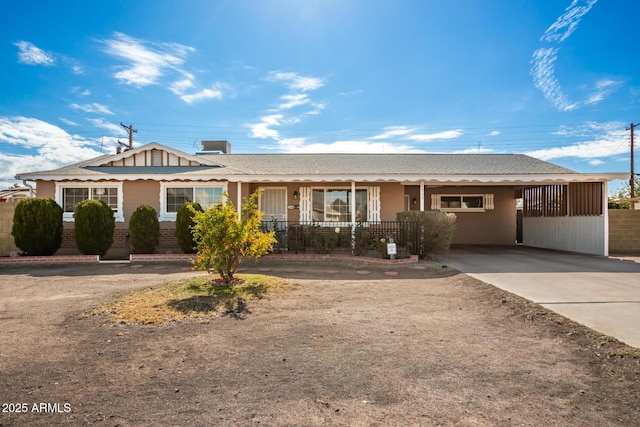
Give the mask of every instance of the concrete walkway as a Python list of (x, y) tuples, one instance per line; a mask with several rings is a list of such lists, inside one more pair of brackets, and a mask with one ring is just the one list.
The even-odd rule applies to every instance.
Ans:
[(452, 249), (449, 253), (439, 257), (438, 261), (485, 282), (528, 299), (597, 331), (616, 338), (632, 346), (640, 348), (640, 258), (611, 258), (521, 247), (491, 247), (466, 246)]

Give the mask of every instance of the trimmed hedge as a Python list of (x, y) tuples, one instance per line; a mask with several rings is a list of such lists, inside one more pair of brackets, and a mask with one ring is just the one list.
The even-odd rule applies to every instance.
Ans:
[(198, 212), (204, 212), (200, 204), (196, 202), (186, 201), (180, 207), (177, 212), (175, 226), (175, 235), (179, 245), (186, 254), (195, 253), (197, 252), (196, 243), (193, 238), (192, 230), (195, 223), (193, 219), (197, 211)]
[(160, 238), (160, 228), (157, 213), (154, 208), (148, 205), (140, 205), (134, 212), (131, 217), (129, 225), (130, 237), (129, 241), (132, 249), (132, 253), (145, 254), (150, 254), (154, 253), (156, 248), (159, 244)]
[(35, 256), (43, 256), (52, 255), (60, 248), (62, 241), (63, 220), (62, 222), (63, 209), (57, 203), (50, 199), (46, 198), (29, 198), (20, 201), (16, 206), (14, 213), (12, 229), (15, 245), (23, 251), (26, 255)]
[(93, 200), (87, 199), (77, 203), (74, 214), (74, 237), (78, 250), (86, 255), (97, 255), (104, 256), (113, 243), (113, 236), (115, 228), (115, 220), (113, 211), (103, 200)]

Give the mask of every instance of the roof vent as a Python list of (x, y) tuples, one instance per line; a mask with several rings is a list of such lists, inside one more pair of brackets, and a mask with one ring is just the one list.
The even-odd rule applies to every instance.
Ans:
[(195, 154), (231, 154), (231, 146), (228, 141), (224, 140), (201, 140), (201, 152)]

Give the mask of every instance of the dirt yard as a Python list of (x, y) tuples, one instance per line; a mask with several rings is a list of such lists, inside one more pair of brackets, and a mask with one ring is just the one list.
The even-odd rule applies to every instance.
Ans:
[[(273, 264), (266, 261), (248, 270), (286, 277), (293, 283), (289, 291), (250, 304), (242, 317), (218, 317), (206, 323), (190, 321), (160, 325), (111, 325), (101, 316), (81, 316), (100, 303), (131, 290), (201, 274), (183, 270), (185, 265), (158, 266), (112, 265), (0, 269), (0, 426), (71, 425), (144, 426), (156, 425), (233, 426), (441, 426), (640, 425), (640, 361), (637, 350), (600, 335), (526, 301), (451, 270), (419, 264), (401, 267), (322, 264)], [(396, 278), (383, 275), (389, 269), (400, 273)]]

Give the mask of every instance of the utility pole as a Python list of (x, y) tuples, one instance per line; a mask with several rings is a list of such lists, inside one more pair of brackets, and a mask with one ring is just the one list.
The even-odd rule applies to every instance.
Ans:
[(127, 126), (125, 125), (121, 122), (120, 125), (127, 130), (129, 139), (128, 150), (133, 149), (133, 133), (137, 133), (137, 129), (133, 129), (132, 125)]
[(635, 198), (635, 188), (634, 157), (634, 128), (640, 124), (640, 123), (631, 123), (629, 128), (625, 129), (630, 131), (630, 198)]

